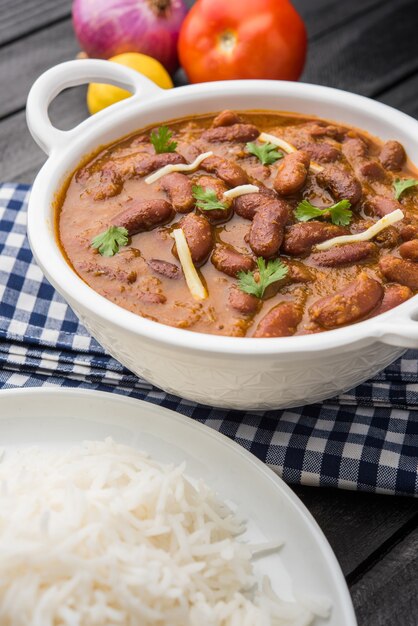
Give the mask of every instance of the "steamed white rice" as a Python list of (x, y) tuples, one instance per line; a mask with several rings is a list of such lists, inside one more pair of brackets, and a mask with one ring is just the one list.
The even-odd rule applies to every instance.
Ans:
[(316, 598), (303, 598), (297, 604), (280, 601), (271, 590), (267, 581), (257, 581), (252, 570), (252, 549), (237, 539), (245, 527), (203, 482), (193, 486), (184, 475), (185, 466), (161, 465), (133, 448), (116, 444), (110, 439), (103, 442), (88, 442), (65, 453), (27, 449), (5, 455), (0, 463), (0, 626), (306, 626), (314, 622), (316, 615), (326, 616), (329, 610), (326, 602)]

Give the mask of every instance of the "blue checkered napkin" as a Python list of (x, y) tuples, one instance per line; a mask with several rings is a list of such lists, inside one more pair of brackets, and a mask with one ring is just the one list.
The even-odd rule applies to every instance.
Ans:
[(418, 491), (418, 352), (410, 351), (376, 377), (353, 390), (324, 403), (289, 410), (254, 413), (222, 410), (196, 404), (165, 393), (135, 376), (103, 351), (98, 343), (92, 339), (62, 299), (47, 282), (33, 260), (26, 237), (26, 208), (30, 187), (24, 185), (0, 184), (0, 388), (44, 386), (80, 387), (124, 394), (165, 406), (206, 424), (235, 440), (271, 466), (289, 483), (328, 486), (377, 492), (416, 495)]

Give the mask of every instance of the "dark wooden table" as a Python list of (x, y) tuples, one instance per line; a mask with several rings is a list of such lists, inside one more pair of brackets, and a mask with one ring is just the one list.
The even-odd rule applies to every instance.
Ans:
[[(418, 500), (326, 489), (294, 488), (316, 518), (334, 549), (350, 587), (360, 626), (418, 626)], [(418, 118), (418, 0), (293, 0), (306, 22), (310, 41), (308, 60), (302, 80), (341, 88), (376, 98)], [(44, 161), (44, 155), (31, 139), (25, 123), (25, 100), (31, 84), (40, 73), (54, 64), (74, 58), (79, 49), (73, 34), (70, 17), (71, 0), (0, 0), (0, 180), (31, 182)], [(87, 116), (83, 88), (77, 88), (60, 95), (51, 107), (53, 122), (61, 128), (69, 128)]]

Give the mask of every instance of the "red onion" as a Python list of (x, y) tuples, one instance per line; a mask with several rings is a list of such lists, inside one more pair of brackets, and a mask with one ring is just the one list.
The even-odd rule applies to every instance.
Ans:
[(181, 24), (187, 12), (184, 0), (73, 0), (73, 22), (76, 35), (83, 49), (89, 57), (108, 58), (126, 52), (139, 52), (153, 57), (161, 62), (171, 74), (178, 68), (177, 41)]

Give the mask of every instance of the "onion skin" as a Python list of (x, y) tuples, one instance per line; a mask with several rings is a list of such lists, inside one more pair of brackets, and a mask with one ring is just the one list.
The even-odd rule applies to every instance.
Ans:
[(187, 8), (183, 0), (74, 0), (72, 9), (74, 30), (77, 38), (82, 48), (89, 57), (106, 59), (125, 52), (138, 52), (151, 56), (160, 61), (169, 72), (173, 73), (178, 67), (177, 42), (181, 24), (187, 12)]

